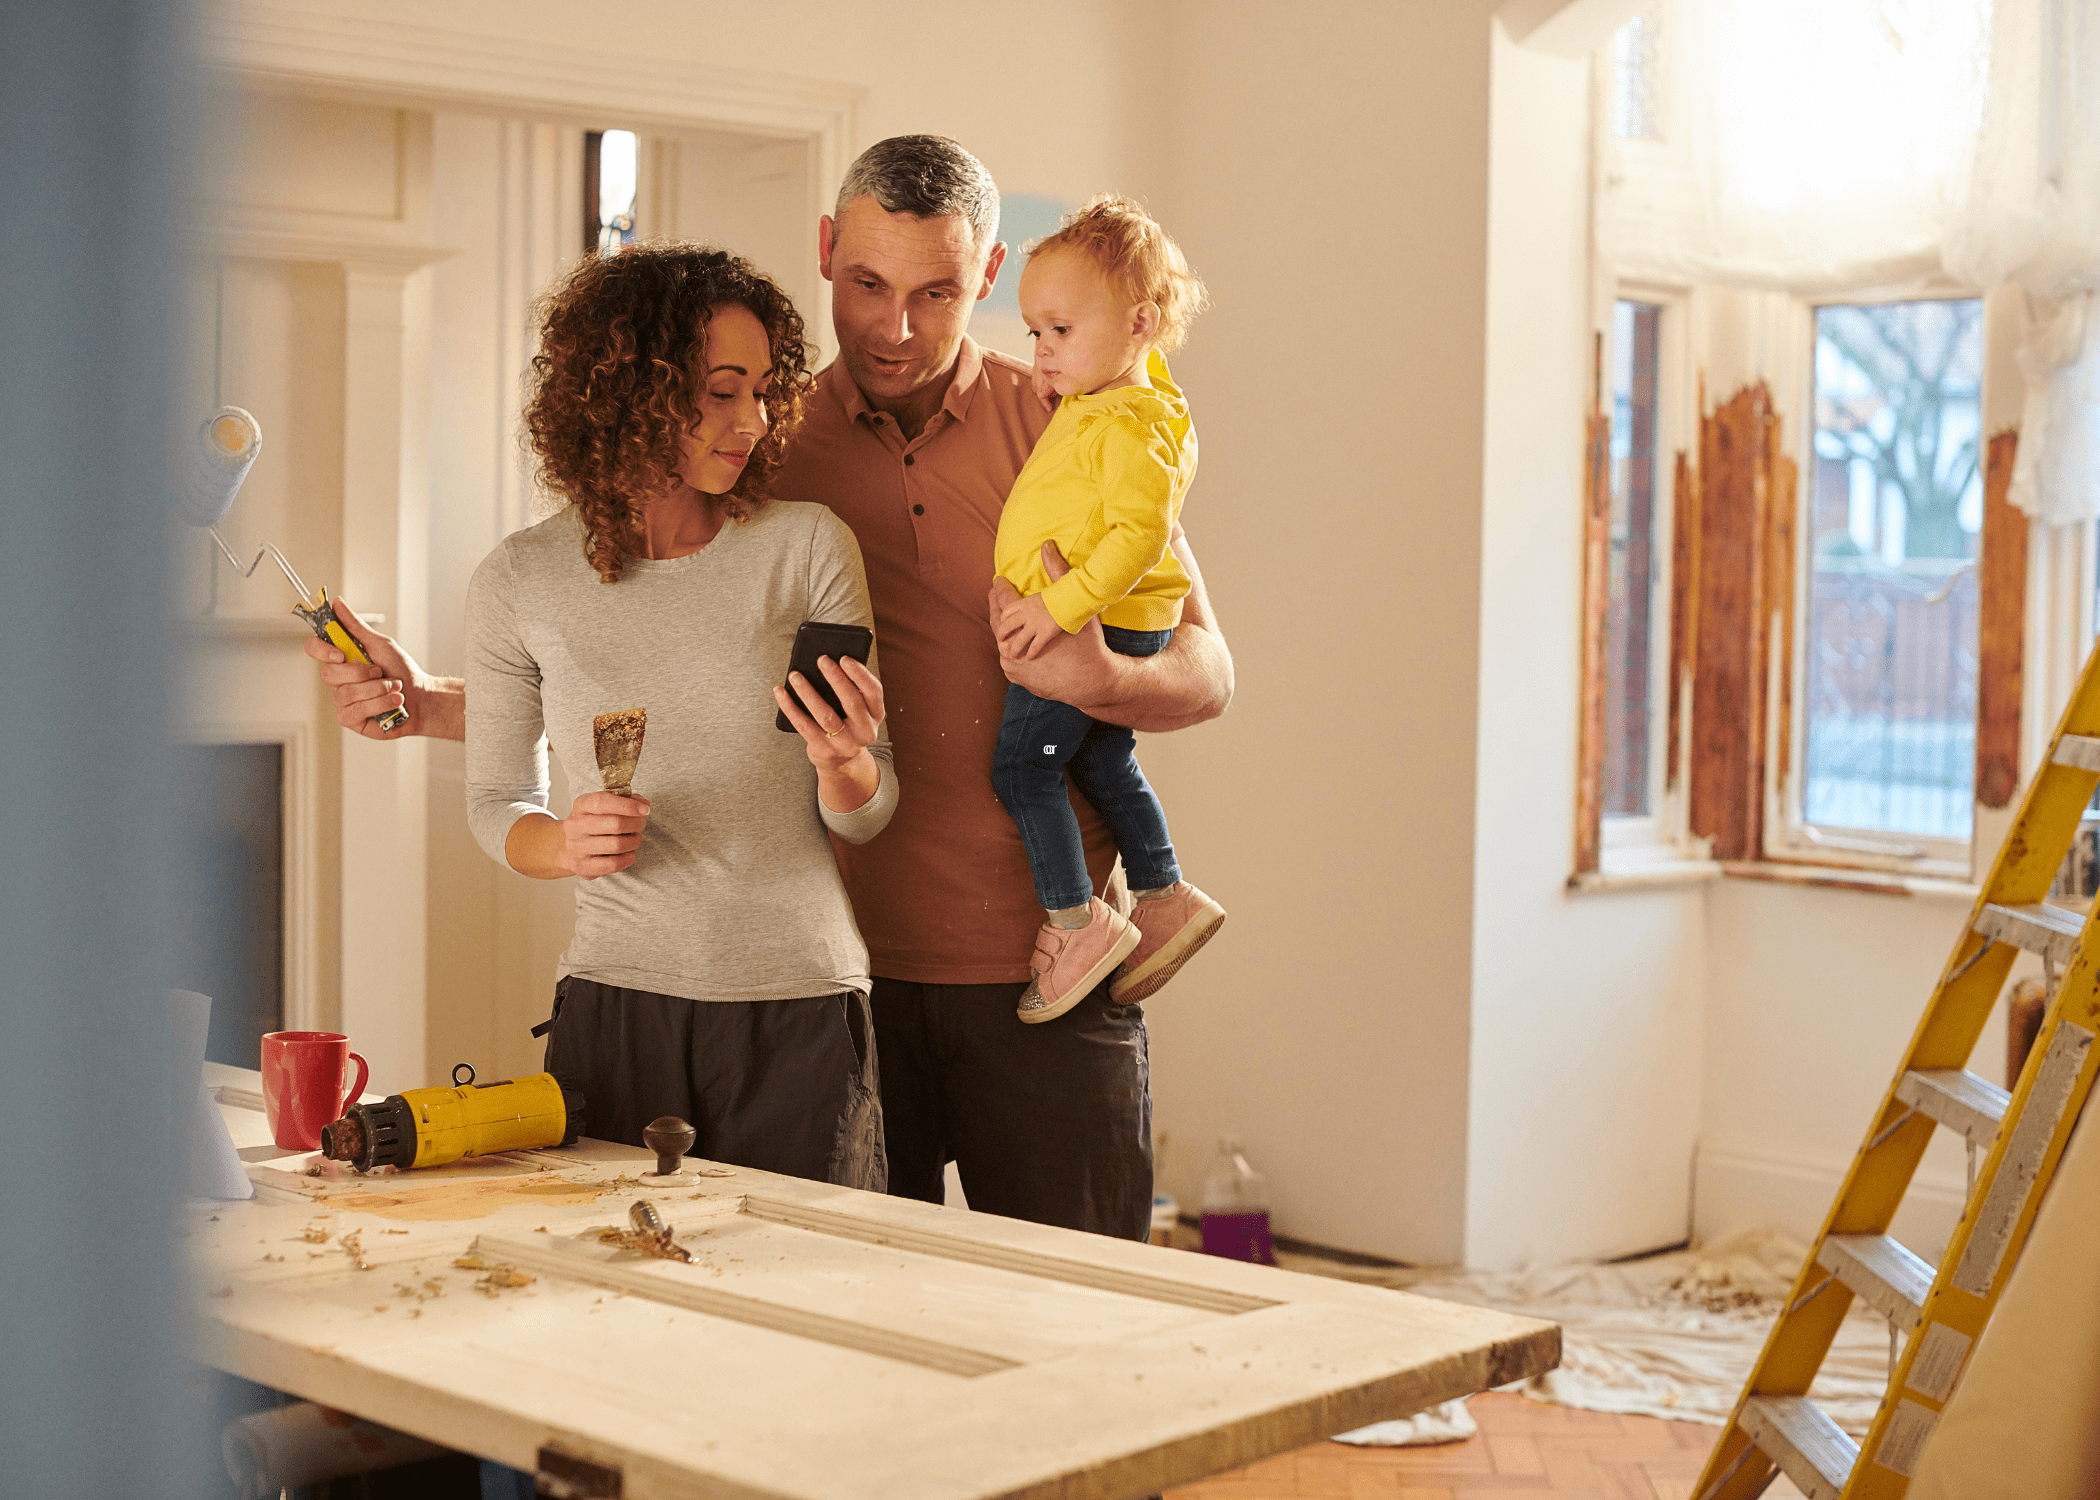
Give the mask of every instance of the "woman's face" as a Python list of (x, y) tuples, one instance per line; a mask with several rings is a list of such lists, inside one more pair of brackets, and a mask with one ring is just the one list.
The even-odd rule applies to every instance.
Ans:
[(679, 477), (693, 489), (708, 494), (724, 494), (737, 485), (755, 444), (768, 428), (761, 393), (769, 387), (772, 355), (765, 329), (755, 314), (741, 304), (725, 303), (711, 307), (700, 361), (703, 373), (696, 404), (698, 421), (681, 439), (682, 458)]

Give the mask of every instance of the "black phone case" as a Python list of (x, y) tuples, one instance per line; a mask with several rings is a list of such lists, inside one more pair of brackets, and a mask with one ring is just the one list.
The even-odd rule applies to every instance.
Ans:
[[(798, 628), (792, 650), (788, 673), (800, 672), (835, 712), (844, 713), (834, 690), (818, 669), (817, 661), (820, 656), (829, 656), (836, 660), (850, 658), (865, 665), (874, 639), (872, 631), (864, 626), (824, 622), (806, 622)], [(793, 734), (796, 728), (783, 712), (776, 708), (776, 729)], [(783, 683), (792, 701), (801, 702), (784, 675)]]

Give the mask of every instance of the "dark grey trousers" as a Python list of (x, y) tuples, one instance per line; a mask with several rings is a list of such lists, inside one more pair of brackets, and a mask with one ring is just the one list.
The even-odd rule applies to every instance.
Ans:
[(559, 982), (544, 1066), (584, 1096), (585, 1135), (642, 1147), (645, 1126), (661, 1115), (685, 1118), (697, 1132), (691, 1154), (709, 1160), (880, 1192), (887, 1186), (879, 1072), (868, 998), (856, 991), (799, 999), (752, 1002), (705, 1002), (610, 986), (573, 976)]
[(872, 993), (892, 1194), (942, 1202), (944, 1163), (954, 1159), (971, 1209), (1139, 1241), (1148, 1236), (1153, 1188), (1147, 1035), (1140, 1005), (1118, 1005), (1107, 999), (1107, 981), (1057, 1020), (1033, 1025), (1021, 1022), (1013, 1009), (1025, 984), (939, 985), (875, 978)]

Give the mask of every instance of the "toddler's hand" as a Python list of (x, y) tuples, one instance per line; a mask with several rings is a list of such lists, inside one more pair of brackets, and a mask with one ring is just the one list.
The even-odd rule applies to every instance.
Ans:
[(1041, 594), (1028, 595), (1005, 611), (995, 628), (1003, 655), (1024, 660), (1033, 660), (1054, 644), (1063, 639), (1066, 633), (1051, 614)]
[(1054, 389), (1050, 379), (1038, 366), (1031, 369), (1031, 388), (1036, 398), (1046, 412), (1054, 412), (1056, 401)]

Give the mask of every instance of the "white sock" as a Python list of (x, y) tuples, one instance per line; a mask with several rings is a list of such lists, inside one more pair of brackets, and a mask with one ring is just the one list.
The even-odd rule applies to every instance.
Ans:
[(1091, 924), (1091, 903), (1070, 908), (1053, 910), (1046, 908), (1046, 915), (1050, 923), (1062, 929), (1070, 930), (1083, 928)]
[(1153, 901), (1163, 899), (1171, 895), (1175, 888), (1172, 884), (1166, 887), (1144, 890), (1133, 890), (1131, 894), (1136, 901)]

